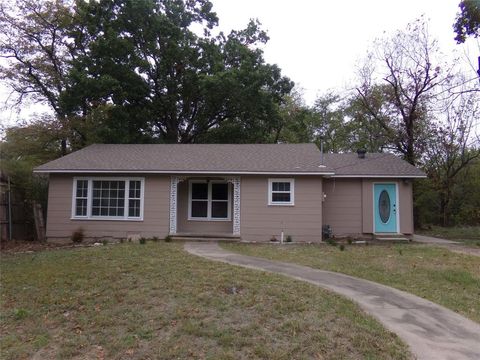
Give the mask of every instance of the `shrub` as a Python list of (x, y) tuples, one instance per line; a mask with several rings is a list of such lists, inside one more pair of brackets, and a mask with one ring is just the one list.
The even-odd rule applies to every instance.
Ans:
[(339, 249), (342, 251), (346, 250), (345, 249), (345, 245), (344, 244), (340, 244)]
[(169, 235), (167, 235), (164, 239), (165, 242), (171, 242), (172, 241), (172, 237)]
[(286, 238), (286, 242), (292, 242), (292, 236), (291, 235), (287, 235)]
[(72, 242), (77, 243), (81, 243), (84, 239), (84, 232), (82, 228), (79, 228), (73, 232), (71, 238)]
[(351, 238), (347, 238), (347, 242), (350, 246), (353, 242), (353, 239)]
[(331, 238), (327, 238), (326, 240), (325, 238), (325, 242), (330, 245), (335, 246), (337, 245), (337, 241), (336, 243), (335, 239)]
[(146, 238), (142, 237), (139, 238), (139, 243), (143, 245), (146, 244)]
[(15, 308), (14, 311), (14, 316), (16, 320), (20, 320), (26, 318), (29, 314), (29, 312), (25, 309), (21, 308), (19, 309)]
[(157, 236), (153, 236), (152, 239), (152, 241), (157, 242), (159, 241), (159, 238)]
[(104, 246), (108, 244), (108, 240), (104, 239), (103, 238), (102, 243)]

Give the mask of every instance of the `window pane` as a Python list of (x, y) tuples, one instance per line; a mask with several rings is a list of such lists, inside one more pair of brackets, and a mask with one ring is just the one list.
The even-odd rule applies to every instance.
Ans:
[(130, 181), (129, 186), (129, 198), (135, 198), (139, 199), (140, 198), (140, 194), (141, 182), (139, 181)]
[(88, 181), (86, 180), (78, 180), (77, 182), (76, 197), (86, 198), (88, 195)]
[(191, 208), (191, 217), (207, 217), (207, 210), (208, 202), (206, 201), (192, 201)]
[(131, 217), (140, 217), (140, 200), (129, 200), (129, 211), (128, 216)]
[(212, 183), (212, 200), (228, 200), (228, 183)]
[(290, 193), (272, 193), (272, 202), (290, 202)]
[(92, 216), (99, 216), (124, 217), (124, 208), (125, 202), (124, 198), (125, 194), (125, 181), (109, 181), (95, 180), (93, 182), (92, 197)]
[(206, 183), (192, 183), (192, 199), (208, 199), (208, 184)]
[(75, 215), (78, 216), (86, 216), (87, 214), (87, 199), (77, 199), (76, 202), (76, 206)]
[(228, 202), (224, 201), (212, 201), (212, 210), (211, 208), (212, 215), (211, 213), (212, 218), (228, 218)]
[(273, 182), (272, 185), (272, 191), (290, 191), (290, 182)]

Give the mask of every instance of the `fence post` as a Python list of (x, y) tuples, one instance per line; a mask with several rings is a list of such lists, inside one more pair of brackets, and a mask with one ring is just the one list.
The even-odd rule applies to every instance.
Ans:
[(40, 203), (34, 202), (33, 203), (34, 220), (37, 238), (40, 242), (44, 242), (46, 240), (45, 237), (45, 227), (42, 208)]

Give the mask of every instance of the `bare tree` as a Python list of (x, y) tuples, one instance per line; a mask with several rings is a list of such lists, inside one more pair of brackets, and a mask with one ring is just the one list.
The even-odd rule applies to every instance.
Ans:
[(437, 122), (430, 134), (428, 146), (424, 155), (425, 159), (425, 168), (434, 188), (439, 194), (439, 205), (442, 221), (444, 226), (450, 225), (451, 213), (450, 209), (453, 196), (453, 190), (457, 179), (461, 171), (467, 167), (473, 160), (480, 157), (480, 139), (475, 130), (480, 113), (480, 97), (478, 92), (469, 92), (465, 91), (458, 96), (445, 97), (441, 103), (437, 103), (438, 108)]
[(437, 91), (441, 86), (449, 83), (452, 78), (451, 69), (436, 59), (438, 52), (437, 42), (429, 36), (427, 22), (422, 18), (406, 26), (406, 31), (399, 31), (393, 36), (377, 40), (365, 63), (359, 72), (361, 83), (356, 89), (365, 110), (381, 127), (385, 136), (395, 151), (400, 152), (409, 163), (416, 165), (424, 145), (424, 132), (428, 125), (428, 112)]

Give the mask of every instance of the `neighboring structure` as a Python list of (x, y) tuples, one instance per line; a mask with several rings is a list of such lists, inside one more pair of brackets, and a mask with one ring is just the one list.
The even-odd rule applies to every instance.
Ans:
[(293, 241), (310, 242), (322, 241), (322, 224), (330, 224), (334, 235), (369, 236), (376, 233), (409, 234), (413, 233), (412, 198), (412, 179), (426, 177), (421, 171), (391, 154), (321, 154), (315, 144), (200, 144), (190, 145), (176, 144), (120, 145), (93, 145), (38, 167), (34, 172), (50, 174), (49, 201), (47, 217), (47, 238), (51, 241), (68, 239), (75, 230), (82, 228), (88, 238), (110, 238), (183, 236), (239, 238), (243, 241), (263, 242), (291, 235)]

